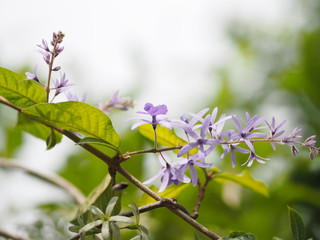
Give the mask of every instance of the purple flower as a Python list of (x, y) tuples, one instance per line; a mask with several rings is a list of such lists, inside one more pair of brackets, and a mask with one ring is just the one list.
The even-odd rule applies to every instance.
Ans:
[(136, 112), (138, 113), (148, 115), (150, 115), (152, 119), (150, 122), (150, 120), (142, 119), (128, 119), (131, 120), (141, 120), (142, 122), (135, 123), (132, 127), (132, 130), (143, 124), (148, 123), (152, 124), (154, 130), (158, 124), (172, 130), (172, 127), (170, 123), (170, 120), (166, 118), (159, 118), (158, 115), (163, 115), (167, 114), (167, 107), (166, 105), (162, 105), (154, 106), (150, 103), (146, 103), (144, 108), (145, 112)]
[[(173, 127), (182, 129), (187, 128), (187, 126), (192, 129), (194, 129), (202, 126), (198, 125), (195, 124), (200, 121), (203, 122), (203, 115), (210, 109), (208, 108), (202, 110), (196, 114), (192, 113), (190, 113), (188, 114), (192, 116), (189, 116), (186, 114), (181, 115), (179, 120), (172, 120), (172, 122), (175, 122), (179, 124), (172, 124)], [(189, 142), (190, 142), (189, 136), (186, 131), (184, 131), (187, 137)]]
[(297, 142), (293, 141), (293, 139), (297, 138), (301, 138), (301, 136), (297, 134), (300, 134), (302, 130), (302, 129), (295, 128), (291, 134), (290, 135), (283, 138), (282, 142), (288, 144), (293, 144)]
[[(51, 42), (50, 42), (53, 47), (51, 51), (46, 40), (43, 39), (41, 44), (36, 45), (40, 48), (39, 52), (43, 55), (44, 62), (45, 61), (49, 66), (50, 62), (53, 62), (53, 59), (56, 57), (63, 51), (64, 47), (60, 47), (60, 43), (61, 43), (64, 37), (64, 34), (60, 31), (56, 32), (58, 33), (53, 33), (53, 38)], [(61, 67), (57, 67), (53, 68), (54, 71), (58, 71), (60, 68)]]
[(165, 105), (152, 106), (154, 105), (150, 103), (146, 103), (144, 108), (145, 112), (140, 112), (138, 113), (144, 114), (148, 114), (152, 116), (163, 115), (167, 114), (167, 106)]
[(42, 43), (37, 45), (37, 46), (47, 52), (50, 52), (50, 49), (49, 48), (46, 40), (42, 39)]
[(37, 69), (38, 66), (36, 65), (34, 69), (34, 73), (26, 72), (25, 74), (27, 78), (24, 80), (34, 80), (40, 83), (39, 78), (38, 80)]
[(264, 158), (260, 156), (259, 156), (252, 151), (251, 150), (250, 155), (247, 161), (243, 164), (242, 163), (242, 167), (243, 165), (247, 165), (249, 167), (253, 164), (254, 160), (256, 160), (260, 163), (263, 164), (267, 163), (264, 161), (269, 160), (268, 158)]
[[(234, 168), (236, 164), (236, 160), (235, 151), (246, 154), (251, 152), (250, 151), (246, 149), (239, 147), (235, 146), (239, 144), (240, 143), (236, 143), (234, 144), (223, 144), (221, 145), (224, 150), (223, 154), (220, 157), (221, 160), (225, 158), (228, 154), (230, 151), (232, 162), (232, 167)], [(233, 139), (231, 137), (231, 133), (229, 133), (228, 137), (228, 141), (233, 141)]]
[[(282, 135), (285, 131), (286, 130), (281, 130), (280, 132), (280, 128), (284, 125), (286, 121), (281, 122), (276, 128), (275, 123), (275, 119), (273, 116), (272, 121), (270, 125), (266, 120), (266, 124), (268, 125), (270, 134), (268, 138), (270, 139), (274, 139)], [(276, 150), (275, 145), (273, 142), (270, 142), (272, 146), (273, 149)]]
[(291, 151), (294, 157), (295, 157), (299, 154), (299, 150), (293, 145), (291, 147)]
[[(183, 114), (180, 118), (180, 120), (176, 120), (176, 121), (181, 123), (182, 122), (188, 124), (192, 129), (198, 121), (204, 122), (203, 121), (203, 116), (209, 109), (210, 108), (206, 108), (204, 109), (203, 109), (196, 114), (192, 113), (190, 113), (188, 114), (192, 116), (191, 117), (186, 114)], [(177, 125), (175, 127), (182, 128), (181, 126)]]
[(292, 133), (288, 136), (287, 136), (282, 139), (282, 143), (287, 144), (290, 146), (291, 146), (291, 151), (294, 157), (296, 157), (298, 155), (299, 151), (294, 145), (294, 144), (298, 143), (292, 139), (298, 138), (302, 138), (301, 137), (299, 134), (301, 133), (302, 129), (295, 128)]
[(37, 46), (42, 49), (38, 51), (43, 55), (44, 62), (45, 61), (49, 66), (51, 58), (51, 53), (46, 40), (43, 39), (41, 44), (38, 44)]
[(252, 132), (253, 130), (258, 129), (261, 127), (256, 127), (266, 119), (264, 118), (258, 118), (258, 116), (255, 116), (251, 118), (249, 114), (247, 112), (247, 121), (246, 125), (242, 128), (240, 121), (236, 116), (232, 116), (232, 118), (235, 124), (238, 131), (237, 133), (232, 134), (231, 138), (235, 139), (244, 140), (250, 149), (254, 147), (250, 141), (251, 138), (265, 138), (267, 135), (263, 133), (257, 132)]
[(69, 102), (70, 101), (85, 102), (87, 97), (87, 93), (85, 93), (81, 96), (83, 97), (79, 97), (77, 96), (73, 93), (69, 92), (65, 92), (65, 94)]
[(315, 138), (316, 140), (316, 135), (313, 135), (309, 137), (304, 141), (304, 145), (305, 145), (309, 147), (314, 147), (316, 142)]
[(215, 122), (217, 116), (218, 110), (218, 109), (219, 108), (215, 107), (211, 115), (210, 120), (209, 128), (208, 129), (211, 136), (211, 138), (217, 139), (219, 140), (223, 140), (222, 137), (227, 137), (231, 132), (232, 134), (233, 130), (222, 131), (224, 127), (225, 121), (232, 118), (232, 116), (227, 116), (224, 114), (222, 114), (217, 122)]
[(162, 167), (156, 175), (142, 183), (147, 184), (148, 184), (152, 182), (156, 179), (160, 177), (161, 177), (161, 185), (158, 191), (159, 192), (161, 192), (165, 190), (167, 186), (168, 186), (173, 183), (176, 185), (180, 182), (188, 183), (191, 181), (190, 180), (187, 176), (177, 169), (169, 162), (169, 158), (168, 157), (165, 153), (162, 153), (158, 155), (160, 163), (161, 163)]
[[(215, 139), (207, 139), (206, 136), (207, 131), (208, 133), (208, 129), (210, 122), (210, 114), (209, 116), (208, 114), (203, 123), (200, 131), (200, 135), (198, 135), (190, 125), (186, 124), (186, 123), (182, 125), (182, 127), (187, 134), (195, 140), (197, 140), (195, 142), (191, 142), (182, 147), (178, 153), (177, 157), (179, 157), (187, 153), (191, 150), (197, 147), (204, 157), (208, 155), (214, 148), (214, 147), (220, 143), (220, 141)], [(209, 146), (209, 148), (205, 149), (205, 145)]]
[(203, 168), (206, 168), (212, 166), (212, 164), (210, 163), (203, 163), (205, 162), (198, 161), (197, 154), (189, 157), (187, 158), (189, 159), (185, 159), (177, 163), (181, 164), (181, 165), (178, 169), (180, 170), (178, 171), (180, 174), (184, 174), (187, 169), (189, 168), (190, 172), (190, 174), (193, 186), (197, 185), (198, 179), (195, 167), (196, 166)]
[(119, 92), (117, 91), (107, 103), (100, 106), (99, 108), (103, 111), (107, 113), (108, 113), (114, 108), (122, 110), (129, 110), (127, 109), (134, 107), (133, 100), (128, 97), (121, 97), (119, 96)]
[(62, 74), (60, 74), (60, 80), (58, 79), (57, 78), (54, 82), (55, 88), (52, 88), (56, 90), (55, 95), (56, 96), (61, 93), (67, 90), (68, 90), (69, 87), (75, 85), (71, 83), (69, 83), (69, 81), (66, 77), (65, 72), (62, 76)]
[(269, 160), (268, 158), (264, 158), (260, 156), (257, 155), (254, 150), (253, 145), (251, 148), (249, 145), (250, 151), (251, 149), (250, 154), (248, 160), (241, 166), (246, 165), (249, 167), (253, 164), (254, 160), (256, 160), (260, 163), (263, 164), (267, 163), (264, 161)]
[(53, 51), (55, 57), (59, 55), (64, 49), (64, 47), (60, 47), (60, 42), (61, 44), (65, 35), (60, 31), (56, 32), (58, 33), (53, 33), (53, 41), (52, 39), (51, 44), (54, 48)]
[(315, 141), (316, 137), (315, 135), (314, 135), (309, 137), (304, 141), (304, 145), (309, 147), (310, 151), (310, 155), (309, 155), (311, 159), (314, 159), (315, 155), (317, 155), (319, 152), (316, 147), (315, 149), (316, 139)]

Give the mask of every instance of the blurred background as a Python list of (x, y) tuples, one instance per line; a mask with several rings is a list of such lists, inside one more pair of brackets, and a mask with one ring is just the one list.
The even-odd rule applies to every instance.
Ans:
[[(166, 104), (169, 109), (169, 117), (177, 118), (184, 112), (196, 112), (206, 107), (218, 107), (220, 112), (266, 116), (270, 120), (274, 115), (278, 122), (286, 120), (289, 131), (296, 127), (302, 127), (304, 138), (319, 132), (320, 104), (319, 86), (320, 66), (320, 0), (282, 0), (260, 1), (253, 0), (199, 1), (145, 1), (96, 1), (85, 2), (57, 0), (53, 2), (34, 0), (26, 1), (12, 0), (2, 2), (0, 20), (0, 66), (20, 73), (31, 72), (37, 64), (40, 78), (45, 79), (47, 69), (36, 46), (43, 39), (51, 40), (52, 33), (60, 30), (67, 34), (63, 43), (65, 50), (56, 60), (70, 81), (77, 85), (72, 89), (78, 96), (88, 92), (88, 103), (97, 106), (119, 90), (120, 95), (129, 96), (135, 100), (135, 108), (126, 112), (111, 112), (115, 129), (122, 135), (122, 152), (137, 150), (147, 147), (151, 144), (136, 132), (130, 132), (131, 124), (124, 121), (141, 109), (145, 103)], [(302, 149), (298, 157), (293, 159), (289, 148), (280, 145), (274, 153), (271, 146), (258, 145), (258, 155), (272, 159), (265, 165), (255, 164), (249, 169), (240, 165), (233, 169), (228, 158), (223, 162), (213, 159), (217, 166), (227, 172), (240, 173), (245, 169), (249, 170), (255, 178), (263, 181), (269, 186), (270, 196), (267, 198), (233, 184), (210, 184), (200, 211), (199, 222), (221, 235), (227, 235), (232, 230), (251, 232), (260, 239), (271, 239), (275, 236), (285, 239), (291, 239), (286, 205), (293, 207), (302, 215), (309, 237), (320, 240), (320, 169), (319, 156), (312, 161), (308, 157), (308, 149)], [(0, 228), (36, 239), (67, 239), (66, 226), (62, 209), (66, 210), (71, 203), (70, 197), (60, 189), (51, 186), (18, 170), (0, 168)], [(105, 176), (107, 169), (99, 160), (82, 151), (67, 139), (53, 149), (46, 152), (44, 142), (14, 129), (17, 113), (0, 104), (0, 158), (16, 162), (45, 173), (57, 173), (79, 187), (84, 194), (88, 194)], [(162, 209), (143, 215), (153, 239), (194, 239), (193, 230), (166, 210)], [(140, 156), (125, 164), (133, 170), (136, 177), (142, 180), (147, 178), (143, 171), (146, 165)], [(191, 185), (177, 199), (191, 210), (196, 198), (196, 190)], [(125, 193), (126, 204), (142, 195), (130, 185)], [(239, 156), (239, 162), (244, 162), (246, 157)], [(198, 232), (199, 239), (207, 239)]]

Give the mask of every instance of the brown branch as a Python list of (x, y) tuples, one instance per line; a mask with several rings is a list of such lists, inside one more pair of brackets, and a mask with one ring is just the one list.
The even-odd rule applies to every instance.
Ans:
[[(135, 185), (141, 190), (151, 197), (157, 201), (163, 200), (160, 196), (144, 185), (137, 179), (132, 175), (120, 166), (120, 160), (122, 159), (117, 156), (112, 158), (108, 156), (91, 145), (89, 144), (81, 144), (80, 146), (88, 151), (106, 163), (110, 167), (114, 169), (122, 175), (128, 180)], [(210, 238), (216, 240), (220, 237), (215, 233), (211, 231), (196, 221), (188, 214), (183, 211), (175, 204), (168, 204), (166, 207), (175, 214), (181, 218), (196, 229), (204, 234)], [(39, 122), (63, 134), (70, 139), (76, 143), (80, 142), (80, 138), (70, 131), (65, 130), (51, 125), (46, 123)], [(10, 107), (14, 108), (20, 112), (22, 112), (23, 108), (18, 107), (8, 101), (4, 98), (0, 96), (0, 103), (3, 103)]]
[(195, 206), (193, 210), (193, 212), (191, 216), (195, 219), (197, 218), (199, 214), (199, 210), (203, 199), (204, 199), (204, 195), (206, 190), (209, 183), (212, 179), (214, 174), (214, 172), (212, 172), (208, 174), (205, 169), (203, 169), (205, 177), (205, 181), (201, 187), (201, 184), (199, 180), (198, 181), (198, 187), (199, 191), (198, 192), (198, 197)]

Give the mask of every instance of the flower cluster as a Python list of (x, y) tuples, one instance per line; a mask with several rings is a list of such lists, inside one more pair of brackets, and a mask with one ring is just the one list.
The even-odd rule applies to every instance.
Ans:
[(39, 51), (42, 55), (45, 62), (49, 68), (49, 73), (47, 82), (47, 86), (44, 85), (39, 79), (37, 72), (37, 65), (34, 69), (34, 73), (26, 72), (26, 80), (33, 80), (39, 83), (46, 88), (48, 93), (51, 90), (55, 90), (54, 95), (51, 101), (59, 94), (68, 90), (70, 86), (72, 86), (75, 84), (70, 83), (67, 78), (65, 73), (60, 73), (60, 78), (54, 80), (54, 86), (52, 89), (50, 86), (51, 76), (52, 72), (57, 72), (61, 70), (61, 66), (53, 66), (55, 58), (65, 49), (61, 44), (65, 35), (60, 31), (56, 32), (58, 33), (53, 33), (52, 41), (51, 39), (50, 43), (50, 47), (46, 40), (43, 39), (41, 44), (36, 45), (41, 49)]
[[(49, 72), (47, 81), (47, 85), (43, 84), (39, 79), (37, 71), (38, 66), (35, 67), (33, 73), (25, 72), (26, 78), (25, 80), (32, 80), (37, 82), (45, 88), (47, 92), (47, 100), (49, 103), (49, 95), (50, 91), (54, 91), (52, 98), (50, 102), (54, 100), (57, 95), (64, 92), (68, 101), (72, 101), (85, 102), (87, 97), (86, 93), (80, 97), (76, 96), (73, 92), (68, 91), (71, 86), (74, 86), (74, 84), (69, 82), (67, 78), (65, 73), (60, 73), (60, 77), (53, 80), (54, 87), (51, 87), (50, 85), (52, 74), (52, 72), (57, 72), (61, 70), (61, 66), (53, 66), (55, 58), (60, 55), (64, 48), (61, 44), (63, 41), (65, 35), (60, 31), (52, 34), (52, 39), (49, 45), (47, 41), (43, 39), (41, 43), (36, 46), (40, 48), (39, 52), (42, 54), (43, 59), (48, 66)], [(133, 107), (133, 100), (127, 97), (120, 97), (117, 91), (111, 98), (111, 99), (104, 104), (101, 104), (99, 108), (106, 113), (109, 113), (113, 109), (127, 110)]]
[[(151, 120), (143, 119), (133, 125), (132, 130), (143, 124), (152, 124), (155, 134), (157, 125), (161, 125), (169, 129), (182, 129), (187, 139), (188, 143), (183, 146), (176, 146), (180, 149), (176, 157), (182, 159), (172, 162), (170, 161), (168, 156), (164, 152), (160, 151), (159, 158), (162, 167), (155, 176), (144, 182), (147, 184), (159, 177), (161, 178), (161, 185), (158, 192), (163, 191), (166, 187), (172, 183), (177, 184), (181, 182), (185, 183), (192, 182), (193, 185), (197, 185), (198, 179), (195, 167), (206, 168), (210, 167), (212, 163), (207, 162), (207, 158), (217, 146), (221, 147), (223, 152), (219, 159), (223, 159), (230, 153), (233, 167), (236, 167), (236, 158), (235, 151), (244, 154), (248, 154), (247, 162), (241, 164), (250, 167), (256, 161), (263, 164), (269, 159), (262, 157), (257, 154), (254, 146), (255, 142), (268, 142), (272, 144), (273, 149), (275, 149), (275, 143), (289, 145), (294, 157), (299, 153), (297, 145), (307, 146), (310, 150), (310, 156), (312, 160), (319, 151), (315, 146), (315, 136), (308, 137), (303, 144), (295, 140), (302, 137), (300, 135), (301, 129), (296, 128), (290, 135), (283, 136), (285, 132), (282, 128), (285, 121), (277, 125), (274, 117), (270, 124), (265, 117), (251, 116), (247, 112), (245, 120), (233, 115), (222, 115), (217, 120), (218, 108), (215, 108), (212, 113), (208, 113), (209, 109), (204, 109), (196, 114), (192, 113), (184, 114), (177, 120), (160, 117), (158, 115), (167, 115), (167, 105), (162, 105), (154, 106), (150, 103), (146, 103), (144, 108), (145, 112), (138, 112), (138, 113), (151, 116)], [(232, 124), (233, 128), (224, 130), (226, 121), (228, 121)], [(188, 168), (191, 176), (189, 177), (185, 174)], [(267, 128), (269, 135), (262, 131)], [(245, 147), (238, 147), (242, 142)]]

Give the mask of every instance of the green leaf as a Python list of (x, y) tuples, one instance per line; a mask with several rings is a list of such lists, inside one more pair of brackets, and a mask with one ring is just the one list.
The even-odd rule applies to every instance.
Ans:
[(214, 181), (222, 183), (229, 181), (235, 182), (236, 183), (251, 190), (264, 196), (267, 197), (269, 196), (269, 192), (267, 186), (261, 181), (256, 180), (251, 176), (249, 172), (245, 170), (246, 171), (243, 171), (242, 175), (234, 175), (230, 173), (224, 173), (216, 174), (216, 175), (213, 179)]
[(149, 239), (148, 234), (149, 234), (147, 228), (143, 227), (145, 226), (139, 225), (140, 227), (140, 231), (142, 239), (143, 240), (148, 240)]
[(102, 225), (101, 231), (103, 239), (103, 240), (107, 240), (110, 239), (110, 231), (109, 222), (104, 222)]
[(119, 222), (131, 224), (135, 223), (134, 222), (131, 218), (125, 216), (115, 215), (116, 216), (111, 216), (109, 219), (110, 221)]
[(94, 138), (100, 139), (107, 142), (116, 147), (119, 147), (120, 143), (120, 138), (113, 128), (112, 123), (108, 116), (100, 110), (88, 104), (81, 102), (67, 101), (69, 102), (54, 103), (50, 103), (38, 104), (27, 108), (22, 111), (32, 118), (40, 122), (62, 128), (67, 130), (74, 131), (81, 133)]
[(106, 216), (111, 216), (114, 209), (116, 205), (119, 198), (117, 197), (112, 197), (108, 203), (107, 208), (106, 206), (106, 210), (105, 212)]
[[(21, 130), (27, 132), (32, 135), (43, 140), (47, 141), (50, 136), (51, 134), (52, 136), (52, 130), (51, 128), (44, 125), (31, 119), (27, 116), (25, 114), (19, 113), (18, 116), (18, 122), (16, 128), (16, 129)], [(57, 143), (61, 142), (62, 136), (63, 135), (58, 132), (54, 131), (55, 139), (56, 143)]]
[(104, 217), (104, 213), (97, 207), (93, 205), (89, 206), (88, 210), (93, 213), (93, 214), (97, 216), (101, 219), (105, 218)]
[[(111, 189), (110, 185), (111, 183), (111, 178), (109, 174), (108, 174), (102, 182), (102, 183), (97, 186), (89, 195), (87, 198), (86, 202), (82, 205), (80, 206), (79, 211), (79, 215), (84, 213), (87, 212), (87, 211), (91, 205), (94, 205), (104, 192), (105, 193), (112, 190)], [(101, 206), (96, 206), (100, 209), (104, 209), (106, 207), (102, 208)]]
[(299, 214), (293, 209), (288, 206), (289, 219), (294, 240), (304, 240), (306, 239), (305, 228), (302, 220)]
[(46, 92), (43, 86), (42, 86), (35, 81), (29, 80), (22, 81), (27, 78), (24, 75), (16, 73), (4, 68), (0, 67), (0, 96), (2, 96), (15, 105), (22, 108), (30, 106), (38, 103), (42, 103), (46, 102)]
[(99, 219), (99, 220), (94, 221), (89, 223), (82, 228), (81, 228), (79, 232), (81, 233), (90, 231), (92, 229), (102, 224), (103, 222), (103, 221)]
[(52, 129), (51, 128), (51, 133), (46, 140), (47, 148), (47, 150), (49, 150), (53, 148), (57, 143), (58, 139), (56, 135), (56, 132)]
[(256, 238), (251, 234), (242, 233), (238, 232), (233, 232), (231, 233), (230, 233), (229, 237), (224, 237), (218, 239), (220, 240), (256, 240)]
[[(165, 190), (164, 192), (158, 193), (158, 195), (164, 198), (174, 198), (176, 197), (184, 190), (190, 185), (188, 184), (182, 184), (178, 185), (173, 185)], [(148, 195), (147, 194), (143, 194), (141, 200), (139, 201), (140, 205), (146, 205), (155, 202), (155, 200)], [(155, 192), (159, 191), (158, 190), (155, 186), (152, 186), (149, 188)]]
[[(170, 129), (158, 125), (156, 129), (157, 136), (157, 140), (159, 144), (167, 147), (171, 147), (180, 146), (188, 144), (188, 142), (177, 136), (173, 130), (168, 130)], [(142, 135), (151, 140), (154, 141), (154, 131), (151, 124), (144, 124), (138, 127), (139, 131)], [(195, 154), (198, 150), (194, 149), (190, 151), (191, 155)], [(176, 152), (180, 151), (178, 149), (174, 151)]]
[(110, 222), (110, 229), (112, 233), (112, 239), (115, 240), (121, 240), (121, 236), (119, 228), (114, 222)]
[(139, 211), (137, 204), (133, 201), (132, 200), (132, 204), (129, 204), (129, 207), (131, 211), (132, 211), (134, 216), (136, 220), (136, 224), (139, 224), (140, 220), (140, 216)]

